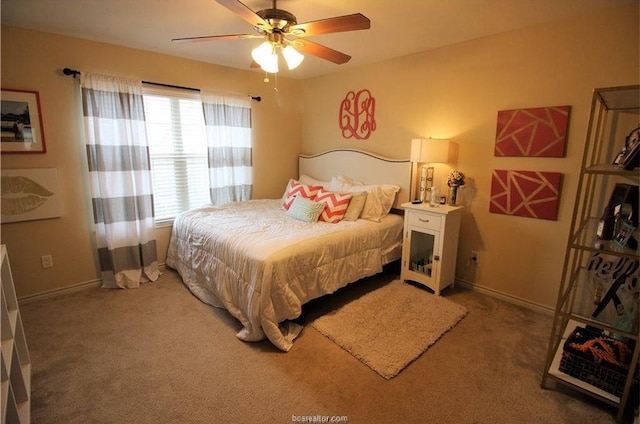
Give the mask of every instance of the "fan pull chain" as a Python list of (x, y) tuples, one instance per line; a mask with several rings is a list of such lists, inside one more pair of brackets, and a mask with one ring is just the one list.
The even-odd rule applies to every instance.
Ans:
[[(277, 94), (279, 92), (278, 89), (277, 85), (278, 83), (278, 73), (274, 74), (275, 81), (274, 82), (274, 90)], [(263, 82), (268, 83), (270, 82), (269, 76), (267, 72), (265, 72), (265, 76), (263, 80)]]

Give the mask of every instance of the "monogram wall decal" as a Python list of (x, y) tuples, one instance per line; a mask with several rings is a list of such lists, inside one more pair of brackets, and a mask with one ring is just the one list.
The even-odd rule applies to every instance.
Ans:
[(357, 140), (364, 140), (369, 138), (371, 134), (376, 129), (375, 112), (375, 100), (368, 89), (364, 89), (357, 92), (349, 91), (341, 103), (339, 113), (339, 126), (342, 132), (343, 137), (347, 139), (353, 138)]

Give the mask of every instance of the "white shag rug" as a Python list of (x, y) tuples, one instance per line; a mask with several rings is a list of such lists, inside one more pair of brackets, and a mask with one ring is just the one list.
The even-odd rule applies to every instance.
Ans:
[(467, 313), (466, 308), (453, 302), (407, 283), (396, 280), (355, 300), (336, 310), (313, 321), (311, 326), (368, 366), (384, 378), (391, 379), (434, 344), (441, 336), (456, 325)]

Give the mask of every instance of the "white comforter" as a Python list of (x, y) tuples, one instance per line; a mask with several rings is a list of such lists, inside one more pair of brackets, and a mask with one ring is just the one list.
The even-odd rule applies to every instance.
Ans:
[(380, 223), (361, 220), (331, 224), (322, 222), (306, 223), (286, 216), (280, 200), (254, 200), (214, 207), (207, 207), (186, 212), (175, 218), (166, 264), (179, 272), (188, 288), (205, 303), (226, 309), (242, 323), (243, 329), (236, 335), (244, 341), (259, 341), (266, 337), (281, 350), (288, 351), (301, 329), (298, 325), (285, 321), (299, 317), (303, 303), (332, 292), (350, 283), (382, 271), (382, 264), (397, 259), (402, 239), (402, 218), (390, 214)]

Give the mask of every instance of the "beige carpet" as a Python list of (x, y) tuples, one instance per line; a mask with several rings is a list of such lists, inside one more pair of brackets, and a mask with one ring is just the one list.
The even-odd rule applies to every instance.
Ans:
[(387, 380), (394, 377), (429, 348), (445, 333), (456, 325), (467, 313), (466, 308), (421, 288), (396, 280), (340, 308), (313, 321), (312, 326)]
[[(613, 408), (559, 386), (556, 391), (539, 388), (553, 318), (460, 288), (444, 290), (444, 297), (469, 309), (468, 316), (393, 379), (384, 379), (307, 324), (289, 353), (282, 353), (267, 341), (249, 344), (236, 339), (241, 325), (225, 311), (213, 308), (197, 300), (174, 273), (166, 271), (157, 282), (143, 285), (138, 289), (116, 290), (93, 288), (20, 306), (32, 361), (32, 424), (187, 424), (256, 423), (291, 424), (302, 416), (346, 416), (349, 424), (512, 424), (615, 424)], [(336, 293), (305, 305), (303, 320), (308, 323), (399, 278), (399, 271), (394, 270), (348, 286)]]

